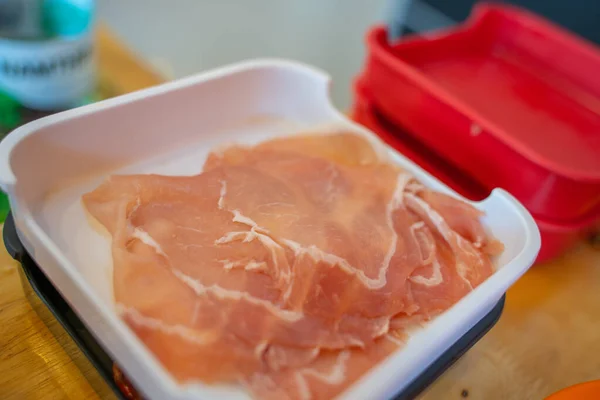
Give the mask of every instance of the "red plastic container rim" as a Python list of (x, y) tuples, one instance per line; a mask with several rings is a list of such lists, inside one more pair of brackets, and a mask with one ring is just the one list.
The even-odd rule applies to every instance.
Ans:
[[(474, 122), (511, 148), (531, 161), (557, 174), (579, 181), (595, 183), (600, 183), (600, 170), (584, 171), (571, 169), (568, 165), (559, 164), (538, 154), (535, 150), (525, 145), (510, 135), (494, 123), (483, 117), (468, 104), (455, 96), (449, 91), (428, 78), (421, 72), (392, 53), (393, 45), (389, 45), (387, 41), (387, 32), (384, 26), (376, 26), (367, 34), (367, 44), (372, 56), (379, 59), (389, 68), (399, 76), (407, 76), (434, 96), (468, 117)], [(600, 64), (600, 53), (593, 45), (569, 32), (529, 12), (517, 7), (484, 3), (476, 5), (471, 15), (465, 23), (459, 27), (437, 31), (426, 35), (427, 40), (436, 40), (458, 32), (470, 30), (482, 22), (482, 16), (488, 13), (499, 12), (510, 14), (512, 19), (520, 21), (531, 29), (543, 31), (545, 36), (553, 38), (552, 40), (577, 49)], [(423, 40), (423, 35), (402, 41), (404, 45)]]
[[(559, 233), (583, 233), (596, 227), (600, 228), (600, 207), (599, 205), (583, 216), (570, 221), (558, 221), (534, 215), (533, 216), (537, 224), (545, 230)], [(373, 119), (378, 127), (366, 126), (376, 134), (386, 140), (382, 136), (382, 131), (387, 136), (395, 137), (394, 133), (388, 131), (381, 123), (384, 118), (388, 124), (393, 124), (377, 111), (376, 105), (373, 104), (368, 93), (368, 89), (364, 83), (362, 77), (358, 77), (354, 82), (355, 104), (362, 103), (368, 109), (369, 117)], [(444, 182), (452, 186), (460, 187), (459, 182)], [(454, 168), (449, 161), (442, 159), (446, 163), (452, 168)], [(430, 171), (433, 175), (440, 176), (436, 171)], [(478, 182), (477, 184), (483, 188), (486, 186)], [(491, 189), (485, 188), (485, 192), (491, 192)], [(366, 122), (358, 120), (359, 124)], [(395, 128), (401, 130), (400, 126)], [(468, 179), (473, 180), (469, 176)]]

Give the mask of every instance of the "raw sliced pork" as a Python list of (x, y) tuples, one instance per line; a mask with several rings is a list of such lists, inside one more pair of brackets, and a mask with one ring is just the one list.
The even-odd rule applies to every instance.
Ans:
[(364, 137), (344, 132), (325, 135), (297, 136), (269, 141), (253, 147), (233, 146), (210, 154), (200, 175), (189, 177), (172, 177), (152, 175), (114, 176), (82, 198), (87, 209), (112, 235), (115, 301), (121, 316), (171, 373), (180, 381), (238, 382), (259, 398), (317, 399), (334, 397), (404, 343), (406, 327), (426, 321), (444, 311), (494, 272), (490, 256), (500, 253), (503, 246), (488, 236), (479, 222), (481, 212), (461, 201), (429, 190), (405, 172), (390, 164)]

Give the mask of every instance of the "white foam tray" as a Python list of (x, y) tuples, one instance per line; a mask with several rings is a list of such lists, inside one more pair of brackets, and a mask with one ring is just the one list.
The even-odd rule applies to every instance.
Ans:
[[(19, 235), (26, 249), (107, 351), (123, 369), (147, 399), (246, 399), (247, 394), (233, 386), (207, 386), (200, 383), (179, 386), (114, 311), (111, 279), (112, 263), (108, 237), (92, 228), (80, 201), (81, 194), (94, 189), (109, 173), (154, 173), (172, 175), (191, 175), (199, 172), (210, 149), (225, 142), (255, 143), (266, 139), (320, 126), (341, 126), (365, 135), (391, 156), (394, 162), (412, 173), (428, 187), (460, 197), (446, 186), (401, 155), (386, 147), (374, 134), (351, 122), (333, 107), (328, 96), (329, 76), (299, 63), (277, 60), (257, 60), (230, 66), (54, 115), (30, 123), (14, 131), (0, 145), (0, 185), (9, 196)], [(496, 188), (489, 197), (474, 205), (486, 212), (485, 225), (507, 248), (497, 262), (497, 272), (449, 310), (413, 336), (405, 347), (376, 367), (341, 396), (345, 399), (387, 399), (404, 388), (489, 311), (507, 290), (533, 264), (540, 247), (539, 231), (531, 216), (512, 196)]]

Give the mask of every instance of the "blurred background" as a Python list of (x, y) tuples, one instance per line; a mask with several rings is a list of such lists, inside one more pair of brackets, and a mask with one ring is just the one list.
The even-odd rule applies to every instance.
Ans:
[[(0, 0), (0, 30), (14, 22), (28, 20), (31, 26), (37, 14), (49, 15), (56, 20), (54, 26), (59, 34), (74, 33), (73, 27), (90, 28), (82, 23), (88, 17), (108, 27), (125, 45), (166, 79), (177, 78), (233, 62), (255, 57), (276, 57), (296, 59), (316, 66), (329, 72), (335, 78), (332, 90), (333, 101), (338, 108), (347, 110), (351, 104), (351, 81), (358, 73), (365, 58), (365, 32), (376, 23), (386, 23), (396, 38), (406, 33), (423, 32), (460, 23), (468, 16), (476, 0), (306, 0), (299, 1), (263, 0), (242, 1), (234, 0), (96, 0)], [(512, 0), (503, 2), (519, 5), (540, 14), (593, 41), (600, 42), (600, 6), (596, 0), (571, 0), (566, 9), (564, 0)]]
[[(97, 0), (98, 18), (108, 25), (123, 41), (169, 78), (176, 78), (203, 70), (254, 57), (280, 57), (297, 59), (324, 69), (334, 77), (332, 92), (333, 102), (341, 109), (347, 109), (351, 103), (351, 80), (359, 72), (365, 56), (364, 35), (370, 26), (378, 22), (388, 22), (399, 34), (440, 28), (466, 19), (476, 1), (472, 0), (304, 0), (299, 1), (263, 0), (244, 1), (230, 0), (178, 0), (169, 2), (162, 0)], [(522, 6), (546, 17), (595, 42), (600, 42), (600, 3), (596, 0), (513, 0), (504, 2)]]
[(279, 57), (296, 59), (323, 68), (335, 78), (332, 95), (336, 106), (346, 110), (350, 105), (351, 79), (358, 73), (365, 55), (364, 34), (370, 26), (384, 18), (388, 0), (307, 0), (297, 1), (263, 0), (244, 1), (228, 0), (178, 0), (170, 2), (162, 0), (98, 0), (98, 18), (104, 22), (131, 48), (169, 78), (185, 76), (199, 71), (250, 58), (261, 57)]

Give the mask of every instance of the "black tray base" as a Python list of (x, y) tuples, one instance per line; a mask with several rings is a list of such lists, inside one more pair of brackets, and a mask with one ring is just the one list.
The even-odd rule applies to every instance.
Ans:
[[(20, 272), (21, 281), (28, 299), (42, 320), (50, 327), (51, 318), (56, 319), (109, 386), (119, 399), (125, 399), (113, 378), (113, 361), (103, 349), (83, 323), (25, 250), (18, 237), (12, 216), (10, 214), (4, 223), (3, 236), (5, 245), (10, 255), (21, 263), (22, 268)], [(505, 294), (489, 313), (485, 316), (458, 340), (400, 393), (395, 396), (393, 400), (406, 400), (413, 399), (421, 393), (492, 328), (501, 316), (505, 300)], [(70, 346), (58, 341), (67, 351)], [(56, 329), (50, 329), (53, 334), (57, 336)], [(72, 350), (67, 352), (73, 359)], [(98, 390), (91, 381), (93, 389)]]

